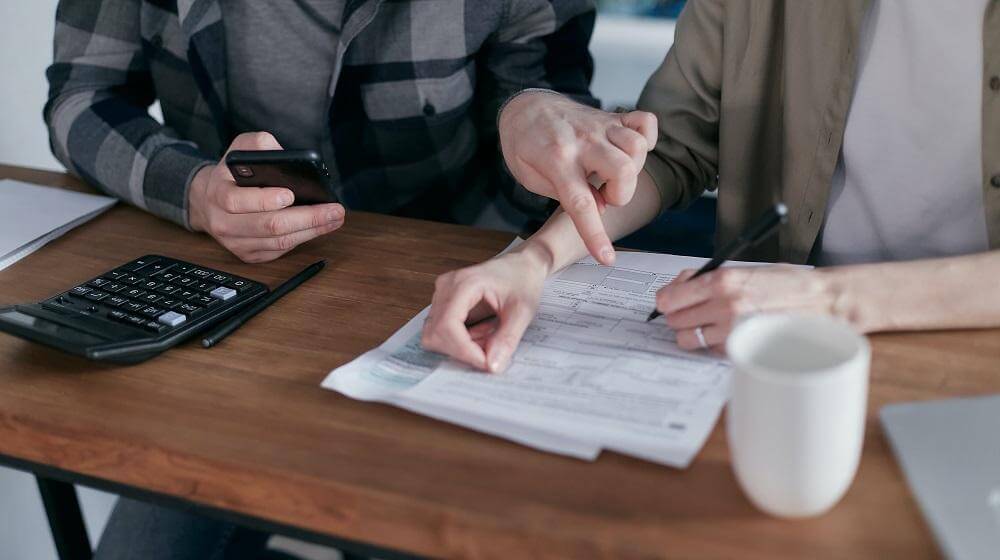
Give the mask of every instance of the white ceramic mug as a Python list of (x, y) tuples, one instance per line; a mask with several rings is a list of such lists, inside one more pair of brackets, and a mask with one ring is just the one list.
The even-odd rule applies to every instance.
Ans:
[(848, 489), (857, 469), (863, 444), (870, 359), (870, 347), (865, 337), (857, 333), (845, 322), (822, 315), (760, 314), (741, 321), (729, 336), (726, 347), (734, 366), (731, 397), (727, 414), (727, 432), (732, 464), (739, 484), (754, 505), (770, 514), (783, 517), (804, 517), (822, 514), (835, 505)]

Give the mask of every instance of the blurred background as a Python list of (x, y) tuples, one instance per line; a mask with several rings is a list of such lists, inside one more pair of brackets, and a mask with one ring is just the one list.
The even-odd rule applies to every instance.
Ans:
[[(0, 1), (0, 93), (0, 163), (56, 170), (65, 170), (50, 154), (46, 129), (42, 120), (42, 110), (48, 89), (44, 73), (52, 58), (52, 41), (56, 0)], [(597, 0), (600, 10), (591, 46), (595, 62), (594, 93), (607, 108), (634, 105), (648, 77), (660, 64), (673, 42), (675, 19), (684, 4), (683, 0)], [(30, 475), (0, 467), (0, 558), (7, 560), (55, 560), (56, 556), (34, 480)], [(657, 222), (623, 241), (626, 246), (686, 254), (703, 255), (711, 251), (711, 232), (714, 227), (714, 200), (705, 197), (684, 213), (668, 213)], [(113, 495), (81, 488), (81, 501), (91, 539), (95, 544), (115, 500)], [(308, 556), (318, 559), (333, 558), (332, 552), (315, 549)], [(158, 107), (153, 107), (152, 114), (158, 116)]]

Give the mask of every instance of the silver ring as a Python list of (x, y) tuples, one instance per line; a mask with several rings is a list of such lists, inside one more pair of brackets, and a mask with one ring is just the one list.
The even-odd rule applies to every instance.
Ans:
[(702, 349), (708, 349), (709, 347), (703, 333), (703, 328), (700, 326), (695, 328), (694, 333), (699, 343), (699, 344)]

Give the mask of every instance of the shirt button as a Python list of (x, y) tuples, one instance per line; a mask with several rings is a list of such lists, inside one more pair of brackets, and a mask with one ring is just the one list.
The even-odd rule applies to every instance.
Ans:
[(1000, 174), (996, 175), (994, 175), (991, 179), (990, 183), (993, 187), (998, 188), (1000, 188)]
[(431, 103), (427, 103), (423, 108), (423, 112), (425, 116), (432, 116), (436, 114), (436, 108)]

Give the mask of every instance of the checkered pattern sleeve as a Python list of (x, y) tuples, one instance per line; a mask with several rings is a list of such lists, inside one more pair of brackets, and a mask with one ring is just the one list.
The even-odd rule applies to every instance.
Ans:
[(102, 0), (98, 2), (81, 2), (77, 0), (60, 0), (57, 10), (54, 46), (54, 63), (46, 70), (50, 88), (44, 111), (53, 153), (70, 171), (96, 187), (141, 208), (188, 227), (187, 188), (195, 172), (211, 162), (192, 142), (183, 141), (172, 131), (149, 116), (148, 107), (156, 100), (139, 33), (140, 3), (132, 0)]
[[(593, 73), (593, 61), (588, 48), (595, 20), (595, 8), (592, 0), (511, 0), (508, 4), (503, 24), (488, 47), (486, 64), (489, 78), (481, 86), (491, 88), (480, 128), (496, 139), (496, 119), (500, 108), (508, 98), (525, 89), (542, 88), (559, 92), (590, 106), (599, 107), (599, 101), (591, 95), (589, 88)], [(535, 216), (552, 208), (549, 200), (531, 193), (516, 183), (507, 171), (498, 149), (497, 160), (500, 170), (500, 189), (515, 206)]]

